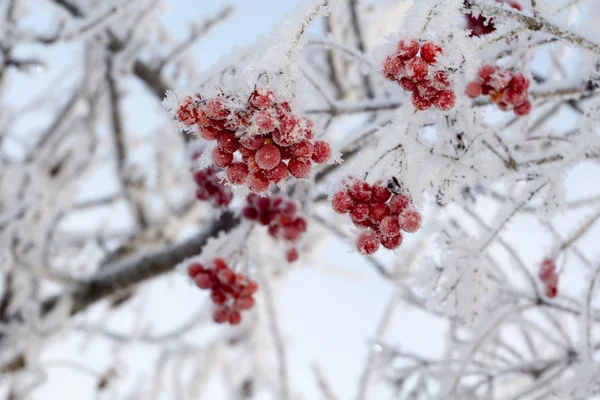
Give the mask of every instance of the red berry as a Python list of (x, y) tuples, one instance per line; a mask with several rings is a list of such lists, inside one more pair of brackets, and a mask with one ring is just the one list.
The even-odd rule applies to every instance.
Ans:
[(552, 298), (556, 297), (558, 293), (558, 290), (556, 286), (547, 286), (546, 289), (545, 293), (547, 297)]
[(411, 233), (418, 231), (421, 225), (421, 214), (416, 211), (407, 211), (402, 220), (402, 230)]
[(227, 169), (227, 178), (229, 182), (235, 185), (239, 185), (243, 184), (246, 180), (249, 173), (249, 170), (247, 165), (241, 162), (233, 162)]
[(197, 286), (201, 289), (210, 289), (214, 285), (215, 281), (213, 274), (208, 271), (204, 271), (206, 272), (202, 272), (198, 273), (195, 277), (194, 280)]
[(297, 261), (299, 257), (299, 254), (296, 248), (290, 248), (286, 253), (286, 257), (287, 261), (291, 263)]
[(212, 162), (215, 166), (220, 167), (222, 168), (227, 167), (233, 162), (233, 154), (231, 153), (225, 152), (218, 147), (215, 147), (212, 152)]
[(225, 207), (229, 205), (233, 198), (233, 194), (231, 192), (222, 190), (215, 193), (215, 194), (213, 198), (214, 204), (218, 207)]
[(544, 281), (548, 280), (551, 276), (555, 274), (555, 272), (556, 266), (554, 260), (550, 259), (546, 258), (548, 259), (544, 259), (540, 267), (539, 271), (538, 276), (540, 280)]
[(213, 315), (213, 320), (217, 323), (223, 323), (227, 321), (228, 321), (230, 313), (229, 309), (226, 307), (222, 306), (214, 310)]
[(250, 101), (250, 105), (255, 108), (260, 110), (264, 110), (272, 107), (275, 101), (273, 92), (269, 90), (263, 89), (257, 89), (252, 95)]
[(476, 98), (482, 95), (482, 86), (480, 83), (476, 82), (471, 82), (466, 86), (465, 93), (466, 95), (471, 98)]
[(280, 147), (280, 151), (282, 160), (288, 160), (292, 158), (292, 147), (294, 146), (289, 146), (285, 147)]
[(382, 68), (382, 74), (388, 79), (393, 81), (397, 79), (402, 75), (404, 68), (405, 64), (405, 60), (398, 56), (390, 56), (385, 59)]
[(208, 117), (212, 119), (220, 120), (224, 119), (229, 115), (229, 111), (220, 99), (215, 98), (208, 101), (205, 108), (205, 112)]
[(366, 182), (357, 180), (353, 180), (349, 187), (349, 193), (355, 200), (365, 202), (370, 202), (372, 195), (372, 189), (370, 185)]
[(256, 153), (256, 150), (254, 149), (250, 149), (241, 145), (239, 146), (239, 150), (242, 155), (243, 156), (247, 157), (252, 156)]
[(214, 271), (217, 272), (224, 269), (228, 269), (229, 267), (227, 263), (223, 258), (219, 257), (218, 257), (214, 259), (213, 260)]
[(297, 217), (293, 222), (295, 228), (301, 232), (305, 232), (307, 229), (307, 222), (305, 218), (301, 217)]
[(180, 105), (177, 111), (177, 119), (181, 122), (187, 125), (192, 125), (197, 123), (198, 117), (198, 109), (195, 103), (191, 97), (187, 97)]
[(281, 161), (281, 155), (278, 147), (272, 144), (267, 144), (258, 149), (255, 155), (256, 162), (260, 168), (266, 170), (270, 170), (276, 167)]
[(384, 218), (390, 215), (390, 211), (389, 206), (383, 203), (376, 203), (370, 205), (370, 211), (369, 215), (371, 220), (376, 223), (380, 223)]
[(397, 216), (388, 216), (383, 219), (379, 225), (379, 229), (382, 235), (387, 237), (392, 236), (396, 236), (400, 234), (400, 228), (401, 230), (400, 222)]
[(380, 243), (377, 234), (371, 230), (366, 230), (361, 232), (357, 238), (356, 243), (356, 247), (360, 254), (365, 255), (373, 254), (378, 250)]
[(421, 58), (426, 62), (430, 64), (436, 63), (435, 62), (437, 53), (441, 53), (443, 49), (439, 46), (431, 42), (426, 42), (421, 48)]
[(402, 213), (407, 209), (411, 202), (409, 197), (405, 195), (394, 195), (391, 200), (389, 204), (391, 212), (394, 215), (398, 215)]
[(532, 109), (532, 105), (530, 101), (526, 101), (526, 102), (519, 106), (514, 109), (515, 114), (519, 116), (523, 116), (529, 114)]
[(349, 212), (353, 206), (354, 202), (351, 196), (348, 191), (344, 190), (335, 193), (332, 198), (332, 207), (335, 212), (342, 214)]
[(250, 135), (244, 135), (240, 140), (240, 144), (244, 147), (251, 150), (256, 150), (261, 147), (264, 143), (264, 139), (262, 136)]
[(206, 270), (202, 264), (198, 263), (190, 263), (187, 269), (188, 276), (191, 278), (195, 278), (195, 276), (202, 272), (205, 272)]
[(493, 74), (491, 75), (489, 80), (487, 84), (497, 91), (500, 91), (506, 88), (510, 82), (512, 76), (508, 73), (503, 71), (498, 70)]
[(247, 310), (251, 309), (254, 305), (255, 303), (254, 299), (250, 296), (244, 296), (246, 297), (241, 297), (236, 300), (234, 304), (234, 307), (241, 310)]
[(224, 269), (222, 269), (217, 272), (216, 275), (218, 279), (221, 283), (225, 285), (229, 285), (233, 283), (235, 280), (235, 273), (231, 270), (228, 268)]
[(218, 147), (223, 151), (229, 153), (234, 153), (238, 148), (238, 140), (233, 132), (225, 132), (221, 134), (217, 139)]
[(252, 220), (256, 220), (258, 217), (258, 212), (255, 208), (251, 207), (244, 207), (244, 209), (242, 211), (242, 216), (247, 219)]
[(200, 127), (199, 130), (199, 134), (203, 139), (208, 140), (214, 140), (221, 134), (221, 130), (219, 130), (209, 126), (204, 126), (206, 127)]
[(413, 92), (412, 101), (413, 104), (417, 110), (419, 110), (423, 111), (427, 110), (431, 107), (432, 103), (431, 101), (423, 97), (417, 92)]
[(517, 91), (512, 89), (510, 87), (503, 91), (502, 101), (513, 106), (519, 106), (527, 101), (527, 96), (526, 92)]
[(478, 73), (478, 76), (481, 82), (487, 84), (490, 80), (492, 75), (496, 73), (499, 70), (498, 67), (490, 65), (483, 65), (480, 69)]
[(513, 75), (509, 84), (509, 87), (514, 90), (520, 92), (524, 92), (528, 90), (529, 86), (529, 80), (522, 75), (524, 74), (518, 73), (517, 73)]
[(258, 170), (250, 173), (248, 177), (248, 186), (249, 190), (255, 193), (263, 193), (268, 190), (270, 185), (269, 181), (266, 177), (262, 171)]
[(240, 294), (240, 297), (247, 297), (252, 295), (257, 292), (258, 288), (258, 284), (254, 281), (250, 281), (247, 285), (245, 285)]
[(211, 293), (211, 299), (215, 304), (220, 305), (224, 304), (227, 299), (227, 297), (226, 293), (221, 290), (213, 289)]
[(394, 250), (400, 247), (403, 238), (402, 234), (399, 234), (395, 236), (387, 236), (381, 235), (380, 238), (381, 243), (383, 247), (388, 248), (386, 249)]
[(453, 108), (455, 104), (456, 98), (455, 93), (451, 90), (446, 90), (439, 92), (433, 101), (437, 109), (444, 111), (447, 111)]
[(296, 159), (305, 161), (311, 158), (314, 152), (314, 147), (308, 140), (304, 140), (292, 146), (291, 151), (292, 149), (292, 157), (296, 158)]
[(307, 178), (310, 174), (312, 167), (310, 161), (304, 161), (293, 158), (288, 162), (288, 167), (290, 174), (297, 178)]
[(391, 193), (384, 184), (380, 181), (377, 181), (372, 187), (372, 201), (383, 203), (387, 202), (390, 198), (391, 197)]
[(447, 76), (445, 72), (441, 71), (435, 71), (433, 75), (433, 78), (430, 84), (436, 89), (439, 90), (445, 90), (450, 88), (450, 83)]
[(397, 47), (398, 55), (404, 59), (412, 58), (416, 56), (419, 50), (420, 45), (418, 41), (413, 38), (408, 38), (410, 39), (401, 40)]
[(237, 311), (232, 311), (229, 313), (229, 317), (228, 319), (230, 324), (233, 325), (239, 325), (242, 319), (241, 314)]
[(254, 121), (259, 133), (263, 135), (270, 133), (274, 131), (276, 127), (275, 120), (271, 114), (267, 111), (259, 111), (254, 114)]
[(278, 183), (285, 180), (289, 175), (288, 167), (285, 163), (281, 162), (273, 169), (265, 171), (265, 177), (272, 183)]
[(326, 162), (331, 156), (332, 151), (330, 144), (324, 141), (319, 140), (314, 142), (314, 151), (312, 155), (312, 161), (319, 164)]
[(355, 222), (360, 222), (366, 220), (369, 216), (370, 210), (368, 205), (364, 203), (358, 203), (353, 206), (353, 207), (350, 212), (352, 220)]
[(424, 80), (419, 82), (418, 81), (417, 86), (418, 94), (424, 98), (430, 101), (432, 101), (438, 94), (438, 90), (434, 88), (431, 84), (431, 82), (427, 80)]
[(416, 57), (409, 60), (406, 64), (406, 69), (407, 77), (415, 81), (420, 81), (427, 76), (429, 67), (427, 63), (421, 58)]
[(410, 92), (413, 92), (417, 90), (417, 83), (410, 78), (401, 78), (398, 82), (403, 89)]

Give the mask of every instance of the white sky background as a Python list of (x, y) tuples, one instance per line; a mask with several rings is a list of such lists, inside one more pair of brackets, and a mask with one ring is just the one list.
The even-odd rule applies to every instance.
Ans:
[[(280, 287), (275, 288), (280, 326), (286, 340), (292, 392), (301, 395), (298, 399), (320, 399), (311, 370), (311, 363), (319, 364), (339, 399), (349, 399), (354, 397), (367, 354), (368, 342), (374, 335), (381, 315), (392, 292), (392, 285), (383, 281), (364, 259), (351, 251), (351, 247), (331, 237), (322, 245), (322, 255), (295, 269)], [(124, 333), (150, 326), (136, 327), (136, 313), (144, 312), (143, 322), (152, 326), (151, 332), (157, 334), (173, 328), (206, 304), (207, 295), (193, 288), (183, 275), (175, 274), (148, 285), (141, 291), (134, 306), (107, 313), (104, 306), (94, 306), (85, 316), (87, 322), (106, 321), (110, 329)], [(101, 339), (85, 341), (81, 334), (57, 335), (55, 343), (40, 355), (41, 363), (47, 366), (47, 381), (30, 397), (35, 400), (78, 400), (94, 398), (96, 380), (78, 367), (73, 368), (55, 361), (72, 360), (102, 374), (114, 360), (112, 343)], [(242, 46), (253, 43), (257, 36), (269, 34), (273, 24), (279, 23), (284, 14), (296, 5), (296, 0), (241, 0), (236, 2), (236, 12), (230, 20), (214, 29), (192, 48), (200, 67), (207, 68), (235, 46)], [(444, 322), (401, 304), (394, 315), (386, 340), (412, 352), (434, 357), (442, 352)], [(47, 84), (76, 58), (72, 53), (79, 50), (74, 46), (56, 46), (47, 57), (49, 71), (32, 76), (12, 74), (9, 80), (16, 104), (31, 98), (31, 94)], [(549, 238), (535, 223), (521, 217), (510, 225), (502, 237), (517, 245), (527, 263), (533, 270), (548, 248), (543, 243)], [(128, 88), (132, 94), (126, 102), (127, 132), (143, 137), (153, 132), (154, 120), (148, 110), (161, 110), (160, 104), (137, 83), (130, 83)], [(173, 34), (183, 39), (187, 33), (186, 21), (198, 20), (217, 11), (226, 1), (170, 0), (171, 8), (162, 14)], [(154, 347), (141, 345), (118, 355), (126, 367), (127, 382), (135, 394), (135, 384), (151, 379), (157, 355)], [(587, 197), (597, 184), (598, 169), (590, 167), (574, 169), (567, 183), (567, 198), (572, 199)], [(115, 186), (100, 171), (81, 195), (93, 195), (114, 190)], [(561, 290), (578, 296), (582, 283), (575, 265), (568, 276), (561, 276)], [(185, 338), (191, 343), (201, 343), (212, 336), (232, 329), (226, 326), (194, 331)], [(224, 399), (222, 375), (214, 374), (203, 399)], [(594, 247), (600, 234), (597, 227), (581, 241), (580, 249), (588, 249), (590, 258), (597, 255)], [(104, 217), (98, 214), (81, 216), (70, 222), (78, 226), (92, 226)], [(41, 9), (32, 14), (31, 23), (39, 26), (47, 21)], [(583, 218), (566, 215), (563, 219), (565, 232), (571, 232), (570, 226)], [(117, 214), (111, 214), (110, 225), (116, 228), (127, 223)], [(373, 399), (388, 398), (381, 385), (374, 385)], [(47, 123), (42, 113), (25, 131)], [(416, 239), (409, 234), (402, 249), (409, 249)], [(554, 122), (569, 123), (564, 115), (557, 115)], [(391, 260), (392, 254), (382, 251), (382, 259)], [(401, 263), (406, 252), (401, 251), (395, 257)], [(538, 64), (542, 69), (546, 60), (539, 60)], [(198, 357), (198, 364), (206, 361)]]

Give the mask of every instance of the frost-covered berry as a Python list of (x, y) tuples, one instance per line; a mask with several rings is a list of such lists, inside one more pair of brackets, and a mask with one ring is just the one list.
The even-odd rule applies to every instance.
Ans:
[(275, 97), (273, 92), (269, 90), (265, 89), (257, 89), (252, 95), (250, 101), (250, 105), (255, 108), (260, 110), (264, 110), (269, 108), (273, 106), (275, 102)]
[(421, 214), (416, 211), (407, 211), (404, 215), (402, 222), (402, 230), (411, 233), (418, 231), (421, 225)]
[(312, 155), (312, 161), (319, 164), (326, 162), (331, 156), (331, 152), (332, 152), (330, 144), (320, 140), (314, 142), (314, 151)]
[(345, 190), (342, 190), (335, 193), (332, 198), (332, 207), (335, 212), (342, 214), (349, 212), (354, 205), (354, 201), (349, 192)]
[(194, 280), (197, 286), (201, 289), (211, 289), (214, 284), (216, 280), (214, 279), (212, 275), (208, 272), (203, 271), (203, 272), (198, 273), (194, 278)]
[(389, 216), (391, 212), (390, 211), (389, 206), (384, 203), (376, 203), (370, 205), (370, 211), (369, 215), (372, 222), (379, 223), (386, 217)]
[(410, 38), (402, 40), (398, 43), (397, 49), (399, 57), (400, 57), (406, 60), (415, 57), (419, 51), (420, 46), (419, 41), (413, 38)]
[(296, 248), (290, 248), (286, 253), (286, 258), (289, 263), (294, 262), (298, 260), (299, 256), (299, 254)]
[(431, 64), (435, 63), (437, 54), (442, 52), (442, 48), (434, 43), (430, 42), (426, 42), (421, 48), (421, 57), (426, 63)]
[(369, 216), (370, 210), (368, 205), (364, 203), (356, 203), (352, 208), (350, 212), (353, 221), (356, 222), (366, 221)]
[(289, 176), (289, 172), (288, 168), (286, 164), (281, 161), (276, 167), (272, 169), (265, 172), (265, 177), (272, 183), (278, 183), (285, 180)]
[(198, 117), (198, 108), (194, 101), (191, 97), (187, 97), (180, 105), (177, 111), (176, 115), (178, 120), (182, 123), (186, 125), (192, 125), (197, 123)]
[(228, 167), (233, 161), (233, 154), (224, 151), (218, 147), (215, 147), (212, 152), (212, 162), (215, 166), (223, 168)]
[(528, 79), (524, 77), (524, 75), (520, 73), (515, 73), (512, 77), (509, 83), (509, 87), (514, 90), (518, 92), (524, 92), (528, 90), (529, 86), (529, 81)]
[(384, 236), (396, 236), (400, 234), (400, 230), (401, 228), (399, 220), (397, 216), (388, 216), (383, 219), (379, 225), (379, 229), (380, 233)]
[(456, 96), (454, 92), (450, 90), (445, 90), (438, 93), (434, 99), (434, 104), (439, 110), (446, 111), (451, 109), (455, 106)]
[(414, 92), (413, 94), (412, 101), (413, 104), (416, 109), (422, 111), (428, 110), (431, 107), (432, 103), (431, 101), (421, 96), (418, 92)]
[(227, 178), (229, 182), (235, 185), (239, 185), (244, 184), (246, 180), (249, 173), (248, 167), (245, 163), (239, 162), (233, 162), (227, 169)]
[(214, 310), (213, 315), (213, 320), (217, 323), (223, 323), (227, 322), (229, 318), (230, 312), (228, 308), (223, 306), (218, 308)]
[(471, 82), (466, 86), (465, 93), (466, 95), (471, 98), (476, 98), (482, 95), (482, 86), (480, 83), (476, 82)]
[(375, 253), (378, 249), (380, 245), (379, 239), (376, 233), (371, 230), (366, 230), (361, 232), (357, 238), (356, 243), (356, 247), (360, 254), (367, 255)]
[(260, 148), (264, 143), (264, 138), (261, 136), (256, 136), (244, 135), (240, 140), (240, 144), (247, 149), (252, 150), (256, 150)]
[(288, 163), (288, 167), (290, 174), (297, 178), (307, 178), (310, 174), (312, 167), (310, 161), (305, 161), (292, 158)]
[(398, 215), (404, 212), (408, 208), (411, 203), (410, 198), (405, 195), (394, 195), (390, 201), (389, 205), (391, 213), (394, 215)]
[(425, 78), (428, 74), (429, 66), (423, 59), (416, 57), (409, 60), (406, 64), (406, 69), (407, 77), (415, 81), (419, 81)]
[(292, 149), (292, 157), (296, 158), (296, 159), (305, 161), (311, 158), (314, 152), (314, 147), (308, 140), (304, 140), (292, 146), (291, 151)]
[(377, 181), (372, 187), (372, 201), (382, 203), (384, 203), (388, 201), (392, 195), (388, 188), (381, 181)]
[(355, 200), (363, 202), (370, 202), (372, 195), (372, 189), (370, 185), (366, 182), (357, 180), (352, 180), (348, 188), (350, 194)]
[(215, 140), (221, 133), (221, 131), (212, 127), (208, 126), (204, 126), (206, 127), (200, 127), (199, 130), (199, 136), (206, 140)]
[(526, 115), (530, 113), (532, 109), (532, 105), (530, 101), (526, 101), (526, 102), (519, 106), (514, 109), (515, 114), (519, 116), (522, 116)]
[(392, 80), (396, 80), (403, 72), (406, 61), (400, 57), (395, 55), (387, 57), (383, 63), (382, 69), (382, 73), (387, 79)]
[(270, 183), (262, 171), (258, 170), (251, 172), (248, 176), (247, 181), (248, 187), (252, 192), (257, 193), (264, 193), (269, 189)]
[(381, 235), (380, 238), (381, 245), (385, 248), (392, 250), (399, 248), (402, 242), (403, 238), (402, 234), (399, 234), (395, 236), (387, 236)]
[(267, 144), (258, 149), (255, 155), (255, 160), (260, 168), (266, 170), (270, 170), (276, 167), (281, 161), (281, 155), (278, 147), (272, 144)]
[(187, 272), (189, 277), (193, 279), (194, 277), (200, 273), (205, 271), (205, 269), (203, 265), (199, 263), (192, 263), (188, 265)]
[(234, 153), (238, 148), (238, 141), (233, 132), (224, 132), (218, 136), (217, 140), (218, 146), (222, 151), (229, 153)]
[(407, 91), (412, 92), (416, 91), (418, 88), (417, 82), (413, 81), (412, 79), (406, 78), (401, 78), (398, 82), (403, 89)]
[(228, 320), (231, 325), (236, 325), (240, 324), (242, 319), (241, 315), (237, 310), (236, 312), (235, 310), (230, 312)]
[(230, 112), (220, 99), (215, 98), (208, 101), (204, 110), (207, 116), (212, 119), (219, 120), (223, 120), (228, 116)]

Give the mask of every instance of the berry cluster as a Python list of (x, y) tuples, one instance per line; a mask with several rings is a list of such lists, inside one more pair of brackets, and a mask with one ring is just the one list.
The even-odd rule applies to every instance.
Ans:
[[(218, 170), (212, 166), (204, 169), (193, 172), (193, 178), (197, 186), (196, 197), (198, 200), (205, 201), (211, 200), (214, 205), (218, 207), (227, 207), (233, 199), (233, 194), (230, 188), (220, 182), (220, 180), (217, 176)], [(195, 160), (201, 155), (195, 152), (191, 159)]]
[(483, 65), (480, 69), (476, 80), (468, 84), (465, 90), (465, 94), (471, 98), (476, 98), (482, 95), (489, 95), (492, 102), (496, 104), (500, 110), (505, 111), (513, 110), (516, 115), (521, 116), (529, 114), (532, 108), (532, 104), (528, 99), (529, 80), (521, 73), (508, 70), (501, 70), (499, 67), (491, 65)]
[[(480, 14), (477, 18), (469, 11), (470, 6), (467, 0), (465, 0), (464, 5), (466, 10), (465, 15), (467, 19), (467, 29), (471, 31), (469, 36), (480, 36), (488, 34), (494, 32), (496, 28), (492, 18), (487, 18)], [(522, 11), (522, 6), (518, 1), (514, 0), (496, 0), (497, 2), (502, 3), (507, 3), (513, 8), (519, 11)]]
[(241, 311), (251, 309), (255, 302), (253, 296), (258, 289), (258, 284), (254, 281), (248, 279), (244, 274), (236, 273), (230, 269), (226, 261), (221, 258), (215, 258), (212, 262), (211, 268), (207, 268), (203, 265), (199, 263), (191, 263), (188, 267), (188, 276), (194, 280), (196, 284), (200, 289), (211, 290), (211, 299), (215, 306), (213, 313), (213, 320), (218, 323), (224, 323), (228, 322), (232, 325), (238, 325), (241, 321)]
[(267, 191), (271, 183), (279, 183), (286, 180), (290, 174), (297, 178), (307, 178), (310, 174), (313, 163), (324, 163), (331, 157), (331, 148), (328, 143), (320, 140), (314, 141), (313, 123), (310, 119), (293, 115), (288, 102), (277, 102), (272, 91), (264, 89), (256, 89), (246, 102), (232, 96), (221, 95), (207, 100), (198, 95), (194, 98), (188, 96), (179, 106), (176, 114), (179, 121), (189, 126), (197, 124), (201, 138), (208, 140), (217, 140), (217, 145), (212, 152), (212, 161), (215, 166), (227, 169), (227, 180), (233, 185), (246, 185), (253, 193), (262, 193)]
[(556, 297), (558, 293), (558, 276), (556, 272), (556, 266), (554, 260), (549, 258), (545, 258), (542, 263), (539, 271), (538, 276), (544, 285), (545, 289), (545, 293), (547, 297), (552, 298)]
[(398, 82), (402, 88), (412, 93), (412, 102), (417, 110), (428, 110), (432, 105), (441, 110), (446, 111), (454, 108), (456, 96), (447, 77), (446, 73), (438, 68), (431, 68), (436, 61), (437, 54), (442, 52), (442, 48), (432, 42), (426, 42), (421, 46), (418, 40), (410, 38), (399, 42), (396, 54), (387, 57), (383, 64), (382, 72), (386, 79)]
[(389, 189), (380, 182), (376, 182), (372, 187), (366, 182), (349, 177), (344, 183), (343, 188), (335, 193), (332, 198), (332, 207), (335, 212), (342, 214), (349, 213), (354, 224), (358, 227), (367, 229), (360, 233), (356, 242), (356, 248), (362, 254), (371, 254), (377, 251), (380, 245), (391, 250), (397, 249), (401, 245), (403, 237), (400, 230), (413, 233), (419, 230), (422, 218), (419, 212), (414, 209), (410, 197), (402, 194), (392, 194)]
[[(307, 228), (307, 223), (306, 219), (297, 215), (297, 206), (293, 201), (284, 199), (280, 197), (273, 198), (261, 197), (255, 194), (249, 194), (247, 198), (247, 203), (242, 212), (243, 217), (249, 220), (268, 226), (268, 231), (269, 235), (276, 239), (282, 239), (292, 244), (298, 241)], [(297, 249), (292, 246), (287, 250), (286, 255), (288, 262), (293, 262), (297, 260), (299, 256)]]

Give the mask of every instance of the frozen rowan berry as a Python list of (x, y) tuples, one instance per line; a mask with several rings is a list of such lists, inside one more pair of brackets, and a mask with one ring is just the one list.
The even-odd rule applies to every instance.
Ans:
[(314, 151), (312, 155), (312, 161), (319, 164), (326, 162), (331, 156), (331, 148), (330, 144), (324, 141), (318, 140), (314, 142)]
[(200, 273), (206, 271), (203, 265), (198, 263), (192, 263), (188, 265), (187, 271), (189, 278), (193, 278)]
[(483, 83), (487, 84), (490, 80), (493, 74), (495, 74), (499, 69), (498, 67), (490, 65), (483, 65), (480, 69), (478, 73), (478, 76), (482, 83)]
[(294, 227), (286, 227), (283, 232), (283, 238), (288, 241), (293, 242), (297, 241), (300, 237), (302, 232), (297, 229)]
[(402, 242), (403, 237), (401, 233), (397, 235), (393, 236), (387, 236), (381, 235), (380, 238), (381, 245), (386, 248), (392, 250), (399, 248)]
[(351, 196), (348, 191), (344, 190), (335, 193), (332, 198), (332, 207), (335, 212), (342, 214), (349, 212), (353, 206), (354, 202)]
[(421, 48), (421, 57), (426, 63), (431, 64), (435, 63), (437, 54), (442, 52), (442, 48), (439, 46), (431, 42), (426, 42)]
[(538, 275), (540, 279), (540, 280), (545, 281), (549, 279), (555, 272), (556, 266), (554, 260), (547, 258), (545, 259), (544, 259), (540, 267), (540, 269)]
[(264, 110), (272, 107), (275, 101), (274, 94), (272, 91), (264, 89), (259, 89), (254, 91), (251, 97), (250, 101), (250, 105), (255, 108), (260, 110)]
[(206, 271), (198, 273), (195, 277), (194, 280), (197, 286), (201, 289), (211, 289), (215, 282), (213, 275), (210, 272)]
[(251, 309), (254, 305), (255, 303), (254, 299), (250, 296), (246, 296), (244, 297), (239, 297), (234, 303), (234, 307), (241, 310), (247, 310)]
[(205, 112), (208, 117), (212, 119), (218, 120), (222, 120), (226, 118), (229, 114), (229, 110), (227, 108), (220, 99), (215, 98), (208, 101), (205, 108)]
[(227, 262), (222, 258), (218, 257), (214, 259), (213, 258), (213, 262), (214, 270), (217, 272), (224, 269), (228, 269), (229, 267)]
[(221, 190), (216, 192), (213, 198), (214, 204), (218, 207), (226, 207), (231, 202), (233, 198), (233, 194), (230, 192)]
[(272, 183), (278, 183), (285, 180), (289, 175), (288, 167), (285, 163), (281, 162), (273, 169), (265, 171), (265, 177)]
[(244, 209), (242, 211), (242, 216), (247, 219), (252, 220), (256, 220), (258, 217), (258, 212), (255, 208), (249, 207), (244, 207)]
[(264, 139), (262, 136), (258, 136), (244, 135), (240, 140), (240, 144), (247, 149), (252, 150), (256, 150), (260, 148), (264, 143)]
[(228, 268), (225, 268), (220, 270), (215, 274), (220, 282), (225, 285), (229, 285), (233, 283), (235, 280), (235, 274), (232, 270)]
[(247, 284), (242, 290), (240, 294), (240, 297), (247, 297), (252, 295), (257, 292), (259, 286), (258, 285), (255, 281), (251, 281), (247, 283)]
[(432, 103), (431, 101), (421, 96), (418, 92), (414, 92), (412, 98), (412, 102), (416, 109), (419, 110), (423, 111), (427, 110), (431, 107)]
[(532, 109), (532, 105), (530, 101), (526, 101), (526, 102), (519, 106), (514, 109), (515, 114), (519, 116), (522, 116), (526, 115), (530, 113)]
[(221, 133), (221, 131), (212, 127), (208, 126), (204, 126), (206, 127), (200, 127), (199, 130), (199, 134), (203, 139), (208, 140), (215, 140)]
[(375, 253), (378, 249), (380, 245), (379, 239), (376, 233), (371, 230), (366, 230), (361, 232), (357, 238), (356, 243), (356, 247), (360, 254), (367, 255)]
[(390, 198), (391, 197), (391, 193), (385, 185), (384, 187), (383, 182), (379, 181), (372, 186), (372, 201), (376, 202), (383, 203), (387, 202)]
[(290, 248), (286, 253), (286, 257), (287, 261), (291, 263), (297, 261), (299, 257), (299, 254), (296, 248)]
[(257, 170), (250, 173), (248, 177), (248, 186), (249, 190), (255, 193), (263, 193), (268, 190), (270, 185), (269, 181), (261, 170)]
[(304, 161), (293, 158), (288, 162), (288, 167), (290, 174), (297, 178), (307, 178), (310, 174), (312, 167), (310, 161)]
[(503, 91), (502, 101), (512, 106), (518, 106), (523, 104), (527, 100), (527, 96), (526, 92), (517, 91), (512, 89), (510, 87)]
[(220, 290), (213, 289), (211, 293), (211, 299), (214, 304), (221, 305), (225, 303), (227, 299), (227, 295), (224, 291)]
[(409, 59), (415, 57), (419, 51), (420, 45), (416, 39), (412, 38), (401, 40), (398, 44), (397, 48), (398, 54), (401, 58), (405, 59)]
[(254, 121), (258, 130), (258, 132), (262, 135), (270, 133), (274, 131), (276, 127), (275, 120), (271, 114), (267, 111), (259, 111), (254, 114)]
[(410, 92), (413, 92), (417, 90), (417, 83), (411, 79), (409, 78), (401, 78), (398, 82), (403, 89)]
[(438, 90), (434, 88), (431, 84), (431, 82), (427, 80), (424, 80), (417, 83), (417, 89), (419, 94), (424, 98), (430, 100), (437, 96), (438, 92)]
[(356, 203), (352, 208), (350, 212), (353, 221), (358, 222), (360, 222), (366, 220), (369, 216), (370, 210), (368, 205), (364, 203)]
[(556, 297), (558, 293), (558, 290), (556, 286), (547, 286), (546, 289), (545, 293), (547, 297), (552, 298)]
[(482, 86), (480, 83), (476, 82), (471, 82), (466, 86), (465, 93), (466, 95), (471, 98), (476, 98), (482, 95)]
[(260, 168), (266, 170), (270, 170), (276, 167), (281, 161), (281, 156), (278, 147), (272, 144), (268, 144), (263, 146), (256, 151), (255, 158), (256, 162)]
[(401, 230), (400, 222), (397, 216), (387, 216), (380, 222), (379, 227), (380, 232), (384, 236), (395, 236), (400, 234), (400, 228)]
[(237, 311), (234, 310), (229, 313), (229, 317), (228, 320), (231, 325), (236, 325), (240, 324), (242, 319), (241, 314)]
[(218, 146), (222, 151), (229, 153), (234, 153), (238, 148), (238, 141), (233, 132), (224, 132), (218, 136), (217, 140)]
[(296, 158), (296, 159), (305, 161), (311, 158), (314, 152), (314, 147), (308, 140), (304, 140), (292, 146), (292, 157)]
[(255, 155), (251, 155), (253, 156), (243, 157), (242, 156), (242, 161), (246, 163), (247, 167), (248, 165), (249, 172), (252, 172), (260, 170), (260, 169), (257, 163), (256, 162)]
[(421, 225), (421, 214), (416, 211), (407, 211), (404, 215), (402, 219), (402, 230), (411, 233), (418, 231)]
[(376, 203), (370, 205), (370, 211), (369, 215), (371, 220), (376, 223), (380, 223), (383, 219), (389, 215), (390, 215), (390, 211), (389, 206), (383, 203)]
[(292, 150), (293, 146), (289, 146), (285, 147), (280, 147), (280, 151), (282, 160), (288, 160), (292, 158)]
[(243, 156), (247, 157), (252, 156), (256, 153), (256, 150), (250, 149), (245, 147), (241, 145), (240, 144), (238, 149), (242, 155)]
[(434, 104), (439, 110), (446, 111), (451, 109), (455, 106), (456, 96), (454, 92), (450, 90), (445, 90), (438, 93), (434, 98)]
[(275, 143), (281, 146), (290, 146), (294, 144), (299, 141), (299, 137), (298, 133), (300, 121), (298, 117), (289, 114), (282, 116), (279, 120), (279, 129), (275, 130), (272, 136)]
[(222, 150), (218, 147), (215, 147), (212, 152), (212, 162), (215, 166), (223, 168), (228, 167), (233, 161), (233, 154), (231, 153), (226, 152)]
[(512, 77), (509, 83), (509, 87), (514, 90), (518, 92), (524, 92), (528, 90), (529, 86), (529, 80), (522, 75), (524, 74), (519, 73), (515, 73)]
[(448, 79), (447, 74), (443, 71), (436, 71), (433, 73), (433, 77), (430, 83), (436, 90), (445, 90), (450, 88), (450, 82)]
[(227, 178), (229, 182), (235, 185), (239, 185), (243, 184), (246, 180), (249, 173), (249, 170), (247, 165), (241, 162), (233, 162), (227, 169)]
[(222, 307), (219, 307), (213, 311), (213, 320), (217, 323), (224, 323), (228, 321), (230, 314), (230, 309), (224, 306), (220, 306)]
[(407, 77), (412, 79), (415, 81), (419, 81), (423, 79), (427, 76), (429, 67), (427, 63), (421, 58), (416, 57), (409, 60), (406, 64), (406, 69)]
[(177, 111), (177, 119), (182, 123), (188, 125), (192, 125), (197, 123), (198, 117), (198, 109), (195, 103), (192, 98), (188, 97), (181, 103)]
[(401, 58), (402, 57), (396, 56), (390, 56), (385, 59), (383, 64), (382, 71), (383, 75), (390, 80), (396, 80), (403, 72), (406, 61)]
[(511, 78), (510, 74), (504, 71), (497, 70), (494, 74), (491, 75), (489, 80), (487, 84), (497, 91), (500, 91), (506, 88), (510, 82)]
[(372, 197), (372, 189), (370, 185), (366, 182), (357, 180), (352, 180), (348, 188), (350, 194), (355, 200), (365, 202), (369, 202)]
[(294, 219), (293, 224), (295, 228), (301, 232), (305, 232), (307, 229), (307, 222), (305, 218), (301, 217), (298, 217)]
[(391, 200), (389, 204), (390, 210), (393, 215), (398, 215), (403, 213), (407, 209), (411, 202), (409, 197), (405, 195), (394, 195)]

